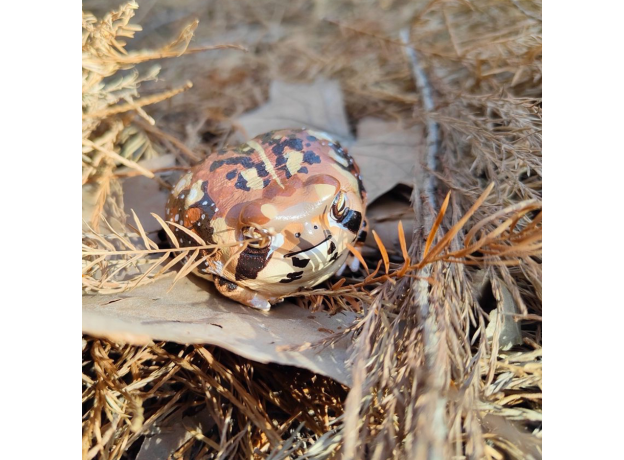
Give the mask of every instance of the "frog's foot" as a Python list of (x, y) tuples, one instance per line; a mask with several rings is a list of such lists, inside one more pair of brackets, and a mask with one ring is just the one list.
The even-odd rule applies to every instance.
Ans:
[(358, 259), (352, 254), (349, 254), (346, 260), (340, 268), (336, 273), (335, 276), (341, 277), (343, 273), (348, 266), (351, 272), (356, 272), (359, 268), (360, 263)]
[(239, 285), (236, 283), (221, 277), (215, 276), (215, 285), (218, 291), (222, 294), (240, 303), (250, 307), (265, 311), (269, 311), (271, 307), (269, 300), (256, 292)]

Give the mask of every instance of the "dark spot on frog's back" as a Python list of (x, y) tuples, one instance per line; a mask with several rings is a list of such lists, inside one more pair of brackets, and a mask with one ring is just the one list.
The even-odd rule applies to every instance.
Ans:
[(211, 163), (209, 168), (210, 172), (212, 172), (224, 165), (241, 165), (246, 168), (249, 168), (253, 166), (253, 162), (251, 158), (247, 156), (237, 156), (228, 158), (216, 160)]
[(269, 253), (270, 249), (270, 245), (262, 249), (252, 248), (248, 246), (244, 251), (240, 253), (237, 265), (236, 264), (235, 275), (236, 280), (252, 279), (256, 279), (259, 273), (267, 264), (271, 257)]
[(303, 144), (300, 138), (289, 139), (287, 138), (279, 141), (274, 145), (272, 150), (274, 154), (279, 156), (284, 154), (284, 149), (287, 147), (293, 150), (297, 150), (299, 151), (303, 150)]
[(249, 191), (251, 190), (248, 186), (247, 181), (239, 172), (237, 181), (234, 186), (238, 189), (245, 191)]
[(330, 255), (336, 250), (336, 246), (332, 240), (329, 247), (327, 254)]
[(316, 154), (312, 151), (306, 151), (304, 154), (303, 158), (303, 162), (312, 165), (312, 164), (321, 163), (321, 158)]
[(287, 158), (283, 155), (278, 155), (275, 162), (275, 166), (278, 167), (282, 166), (287, 164)]
[(254, 164), (254, 166), (256, 169), (257, 173), (259, 177), (265, 177), (269, 175), (268, 171), (266, 169), (265, 163), (261, 161), (258, 163)]

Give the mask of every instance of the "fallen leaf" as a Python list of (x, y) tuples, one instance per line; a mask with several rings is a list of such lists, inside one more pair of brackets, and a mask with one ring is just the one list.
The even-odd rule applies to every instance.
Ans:
[(529, 458), (537, 459), (542, 458), (541, 449), (541, 441), (537, 438), (531, 435), (520, 425), (500, 415), (485, 414), (483, 418), (484, 426), (488, 433), (493, 433), (501, 438), (509, 441), (515, 448), (519, 450), (523, 458), (531, 459)]
[[(121, 181), (123, 190), (124, 202), (124, 210), (127, 215), (131, 216), (131, 210), (134, 210), (147, 233), (158, 232), (161, 228), (157, 221), (151, 217), (151, 213), (155, 213), (164, 219), (165, 215), (165, 207), (169, 195), (169, 191), (159, 185), (157, 181), (143, 176), (127, 177)], [(175, 157), (172, 153), (138, 163), (147, 169), (155, 169), (171, 167), (175, 165)], [(131, 218), (129, 222), (133, 222)]]
[[(115, 206), (122, 208), (126, 215), (131, 216), (130, 210), (134, 209), (142, 223), (145, 223), (146, 232), (158, 231), (160, 227), (150, 215), (150, 211), (164, 217), (164, 211), (169, 192), (161, 187), (155, 180), (142, 176), (138, 176), (123, 178), (123, 174), (133, 172), (132, 168), (120, 167), (116, 171), (122, 178), (118, 179), (111, 179), (109, 184), (110, 190), (108, 198), (109, 202), (103, 209), (107, 211), (110, 206), (110, 202), (114, 202)], [(90, 223), (97, 209), (102, 189), (100, 182), (94, 182), (82, 185), (82, 218), (86, 223)], [(175, 165), (175, 157), (172, 153), (141, 161), (137, 163), (148, 170), (171, 167)], [(124, 224), (125, 220), (118, 217), (113, 213), (105, 212), (107, 219), (114, 229), (122, 233), (127, 230)], [(83, 231), (88, 231), (87, 227), (83, 223)]]
[(310, 84), (288, 83), (277, 81), (272, 81), (269, 92), (269, 101), (263, 106), (240, 117), (237, 122), (245, 129), (246, 140), (275, 129), (306, 127), (313, 130), (325, 132), (334, 139), (346, 145), (353, 141), (348, 125), (341, 88), (337, 81), (320, 78)]
[(494, 334), (498, 319), (499, 313), (501, 316), (501, 326), (499, 338), (499, 349), (504, 351), (510, 349), (515, 345), (521, 345), (523, 342), (520, 324), (514, 320), (514, 316), (521, 313), (511, 293), (504, 283), (496, 278), (491, 279), (487, 277), (484, 270), (479, 270), (474, 276), (474, 283), (477, 285), (480, 292), (480, 302), (486, 308), (488, 308), (487, 303), (491, 303), (496, 306), (489, 312), (489, 322), (486, 328), (486, 336), (491, 340)]
[(154, 426), (146, 437), (136, 457), (136, 460), (166, 460), (185, 443), (193, 437), (192, 430), (204, 433), (214, 426), (215, 422), (206, 409), (191, 417), (183, 417), (183, 410), (179, 409), (173, 414), (168, 417), (161, 423)]
[(343, 340), (331, 346), (311, 348), (301, 351), (285, 351), (286, 348), (317, 342), (327, 337), (325, 330), (335, 330), (349, 326), (355, 318), (355, 313), (343, 312), (332, 316), (324, 312), (312, 313), (289, 302), (276, 305), (267, 313), (243, 306), (220, 295), (211, 283), (193, 276), (181, 279), (169, 293), (172, 278), (161, 278), (153, 283), (122, 294), (83, 296), (83, 333), (136, 344), (144, 344), (150, 340), (163, 340), (186, 344), (213, 344), (224, 348), (246, 358), (263, 363), (271, 362), (304, 368), (316, 373), (330, 377), (346, 385), (350, 385), (350, 373), (346, 368), (348, 340)]
[(408, 129), (404, 129), (396, 123), (370, 118), (365, 118), (358, 123), (358, 140), (349, 147), (349, 153), (353, 156), (360, 168), (369, 204), (399, 184), (403, 184), (412, 187), (415, 180), (424, 180), (424, 171), (421, 165), (424, 163), (422, 156), (425, 151), (423, 128), (418, 126)]
[(325, 132), (348, 149), (359, 165), (366, 190), (369, 204), (399, 184), (403, 184), (412, 187), (415, 179), (423, 175), (420, 156), (425, 151), (423, 130), (419, 125), (405, 130), (399, 124), (369, 117), (362, 119), (357, 128), (358, 136), (355, 142), (349, 130), (342, 93), (338, 82), (320, 78), (309, 84), (297, 84), (275, 81), (271, 83), (269, 100), (265, 105), (238, 118), (238, 122), (245, 130), (245, 140), (275, 129), (303, 127)]
[(498, 283), (499, 292), (493, 292), (497, 301), (499, 310), (495, 309), (490, 313), (490, 322), (486, 329), (486, 335), (492, 334), (497, 321), (497, 315), (501, 314), (502, 322), (502, 326), (499, 338), (499, 346), (501, 350), (509, 350), (514, 346), (523, 344), (520, 324), (514, 320), (514, 315), (519, 315), (520, 311), (509, 289), (502, 283)]
[[(387, 251), (390, 258), (394, 261), (402, 260), (402, 253), (398, 231), (398, 222), (402, 222), (408, 247), (411, 245), (415, 224), (413, 207), (410, 204), (393, 196), (387, 194), (377, 199), (372, 205), (367, 208), (367, 217), (370, 228), (375, 230)], [(371, 231), (367, 235), (362, 254), (366, 256), (378, 258), (379, 252), (377, 244)]]

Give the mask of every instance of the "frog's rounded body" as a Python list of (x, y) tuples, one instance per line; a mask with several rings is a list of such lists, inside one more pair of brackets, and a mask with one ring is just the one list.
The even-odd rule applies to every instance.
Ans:
[[(357, 166), (347, 152), (324, 134), (302, 129), (286, 129), (263, 134), (238, 147), (219, 150), (185, 174), (173, 189), (167, 204), (166, 218), (192, 231), (208, 243), (220, 245), (217, 250), (203, 252), (206, 259), (194, 272), (199, 275), (213, 279), (220, 292), (246, 305), (267, 310), (270, 305), (303, 288), (309, 288), (327, 279), (343, 266), (349, 254), (348, 244), (356, 245), (364, 239), (366, 197)], [(170, 226), (181, 246), (194, 246), (198, 244), (181, 230)]]

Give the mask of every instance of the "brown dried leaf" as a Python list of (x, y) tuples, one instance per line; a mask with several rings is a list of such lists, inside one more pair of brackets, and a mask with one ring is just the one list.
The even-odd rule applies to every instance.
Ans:
[[(523, 344), (520, 323), (515, 321), (514, 316), (521, 313), (511, 293), (504, 283), (494, 277), (491, 286), (498, 307), (490, 312), (490, 322), (486, 329), (486, 337), (493, 337), (497, 328), (500, 327), (500, 334), (498, 339), (500, 349), (504, 351), (510, 349), (515, 345), (519, 345)], [(499, 326), (499, 315), (501, 317)]]
[(418, 178), (422, 173), (420, 156), (424, 151), (422, 127), (404, 129), (395, 123), (369, 118), (363, 119), (358, 126), (358, 140), (354, 143), (348, 127), (342, 94), (339, 84), (333, 80), (318, 79), (311, 84), (295, 84), (273, 81), (271, 84), (269, 101), (263, 106), (240, 117), (238, 121), (245, 131), (247, 139), (271, 130), (292, 127), (303, 127), (328, 133), (331, 137), (345, 145), (353, 156), (360, 168), (369, 203), (400, 183), (412, 187), (415, 174)]
[(200, 433), (208, 431), (215, 423), (206, 409), (193, 416), (183, 416), (183, 410), (180, 409), (165, 419), (163, 423), (158, 424), (153, 427), (149, 435), (143, 443), (136, 457), (137, 460), (166, 460), (172, 456), (181, 446), (194, 436), (193, 432), (195, 431)]
[(264, 363), (270, 362), (301, 367), (332, 378), (346, 385), (350, 385), (350, 374), (346, 367), (348, 341), (344, 340), (324, 348), (310, 348), (300, 351), (286, 350), (307, 343), (313, 343), (325, 339), (327, 335), (318, 329), (340, 330), (348, 327), (356, 316), (351, 312), (342, 312), (332, 316), (324, 312), (313, 313), (288, 302), (276, 305), (267, 313), (243, 306), (218, 294), (211, 283), (194, 277), (180, 279), (172, 292), (167, 292), (171, 286), (171, 278), (161, 278), (151, 284), (136, 288), (129, 293), (89, 296), (83, 296), (83, 332), (92, 335), (135, 344), (144, 344), (156, 340), (164, 340), (187, 344), (212, 344), (222, 347), (247, 358)]
[[(385, 195), (374, 202), (367, 210), (367, 216), (370, 227), (374, 229), (377, 235), (383, 244), (390, 258), (395, 260), (401, 257), (402, 252), (398, 234), (398, 221), (401, 220), (404, 225), (405, 235), (408, 246), (412, 245), (412, 237), (414, 230), (414, 212), (412, 207), (409, 203), (398, 200), (389, 195)], [(372, 256), (378, 252), (377, 245), (371, 231), (367, 236), (366, 245), (363, 249), (362, 252), (365, 257)]]
[(369, 204), (399, 184), (403, 184), (412, 187), (415, 180), (419, 180), (423, 173), (421, 156), (425, 150), (423, 133), (421, 127), (415, 127), (408, 129), (403, 129), (397, 124), (375, 119), (367, 118), (358, 123), (358, 140), (349, 149), (360, 168), (367, 194)]
[(328, 133), (332, 138), (345, 144), (349, 142), (352, 138), (347, 121), (342, 92), (339, 82), (320, 78), (309, 84), (297, 84), (273, 81), (270, 87), (269, 101), (261, 107), (240, 117), (238, 121), (245, 131), (247, 139), (269, 131), (277, 129), (303, 127), (314, 130)]
[(502, 281), (485, 270), (480, 269), (475, 272), (473, 280), (478, 292), (479, 301), (482, 307), (487, 309), (493, 308), (489, 313), (489, 322), (486, 328), (486, 337), (491, 341), (496, 333), (498, 336), (498, 343), (501, 351), (507, 351), (515, 345), (523, 344), (520, 323), (515, 321), (515, 317), (522, 314), (510, 291)]
[[(169, 195), (169, 191), (162, 187), (154, 180), (141, 176), (123, 178), (121, 181), (124, 199), (124, 209), (126, 214), (130, 214), (132, 209), (136, 213), (138, 218), (142, 223), (147, 234), (158, 232), (161, 228), (157, 221), (150, 216), (152, 212), (157, 213), (160, 217), (164, 218), (165, 206)], [(172, 153), (162, 156), (139, 162), (140, 165), (148, 169), (152, 170), (171, 167), (175, 165), (175, 157)], [(119, 175), (128, 172), (129, 170), (121, 167), (118, 171)]]

